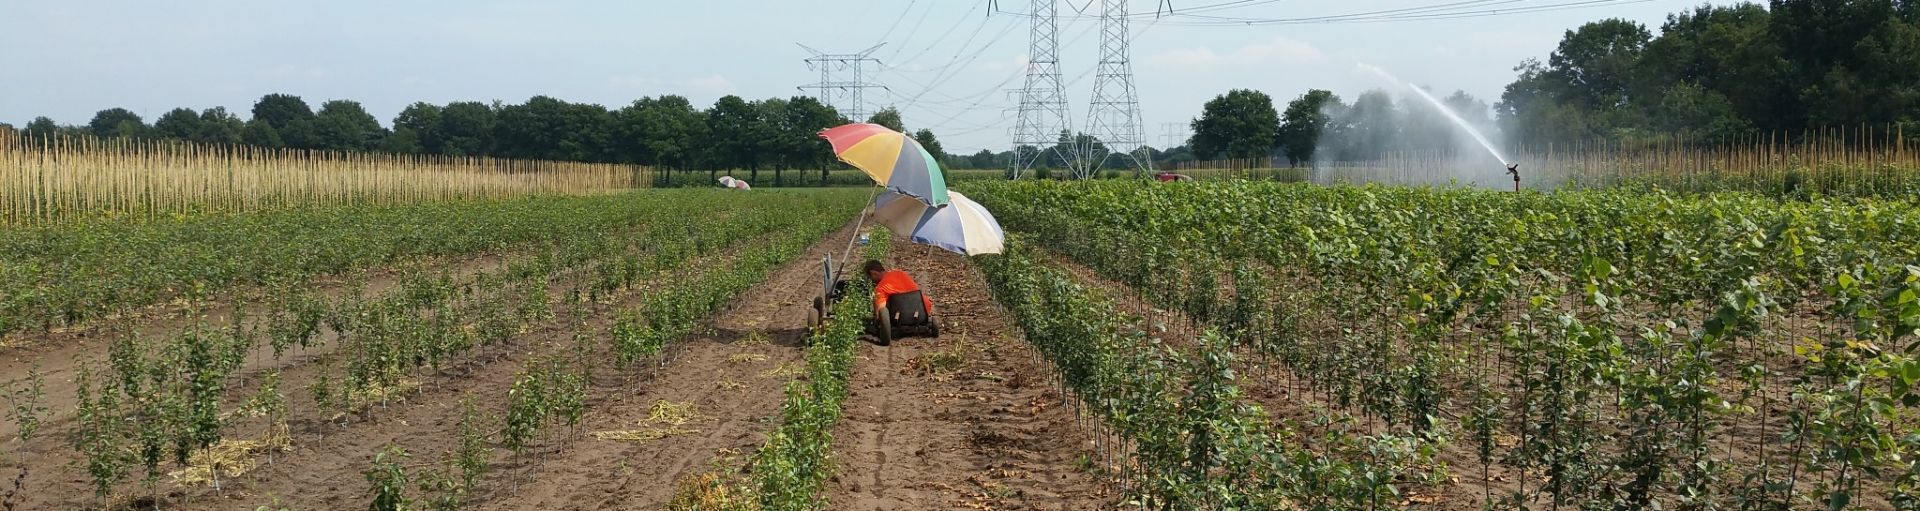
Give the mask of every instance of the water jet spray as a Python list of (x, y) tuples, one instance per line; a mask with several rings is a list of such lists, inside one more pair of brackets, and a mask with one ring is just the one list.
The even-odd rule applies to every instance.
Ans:
[(1513, 176), (1515, 183), (1515, 190), (1519, 190), (1520, 177), (1518, 173), (1518, 163), (1510, 163), (1508, 158), (1479, 130), (1440, 100), (1421, 88), (1403, 80), (1381, 68), (1363, 63), (1357, 63), (1358, 67), (1383, 79), (1390, 83), (1400, 85), (1411, 91), (1427, 104), (1450, 120), (1460, 131), (1470, 136), (1494, 158), (1507, 166), (1507, 174)]

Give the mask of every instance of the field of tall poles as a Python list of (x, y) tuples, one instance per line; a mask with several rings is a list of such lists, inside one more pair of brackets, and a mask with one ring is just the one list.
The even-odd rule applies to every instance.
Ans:
[[(1601, 188), (1625, 186), (1693, 192), (1744, 191), (1786, 196), (1857, 196), (1902, 197), (1920, 193), (1920, 159), (1900, 130), (1870, 127), (1809, 132), (1793, 138), (1780, 134), (1755, 134), (1741, 140), (1708, 146), (1676, 140), (1636, 144), (1602, 141), (1515, 148), (1511, 157), (1521, 168), (1525, 188), (1548, 189), (1560, 187)], [(1502, 189), (1511, 185), (1498, 162), (1483, 153), (1397, 153), (1373, 162), (1329, 164), (1313, 170), (1312, 181), (1323, 183), (1449, 184), (1450, 180)]]
[[(1913, 509), (1920, 504), (1920, 253), (1920, 208), (1910, 201), (1782, 200), (1741, 193), (1694, 195), (1618, 189), (1545, 193), (1260, 183), (977, 183), (964, 188), (1030, 246), (1133, 290), (1156, 308), (1180, 312), (1202, 330), (1168, 361), (1170, 398), (1120, 393), (1097, 377), (1075, 391), (1121, 435), (1137, 442), (1133, 455), (1154, 482), (1180, 481), (1178, 487), (1145, 489), (1148, 498), (1190, 509), (1268, 498), (1352, 508), (1430, 503), (1448, 509)], [(1243, 446), (1268, 444), (1266, 451), (1314, 463), (1357, 463), (1363, 468), (1328, 473), (1261, 458)], [(1168, 399), (1214, 404), (1171, 409), (1165, 420), (1139, 422)], [(1205, 463), (1156, 463), (1148, 456), (1182, 452)], [(1180, 360), (1218, 361), (1233, 373), (1183, 366)], [(1007, 288), (1016, 295), (1059, 286), (1029, 282)], [(1054, 328), (1043, 317), (1027, 323), (1030, 333)], [(1140, 371), (1115, 369), (1112, 378), (1137, 377)]]
[(541, 194), (594, 194), (645, 186), (652, 182), (652, 169), (625, 165), (263, 149), (239, 146), (208, 146), (169, 141), (75, 138), (36, 140), (0, 132), (0, 225), (29, 225), (101, 217), (154, 217), (211, 212), (257, 211), (292, 206), (405, 204), (457, 198), (486, 198)]

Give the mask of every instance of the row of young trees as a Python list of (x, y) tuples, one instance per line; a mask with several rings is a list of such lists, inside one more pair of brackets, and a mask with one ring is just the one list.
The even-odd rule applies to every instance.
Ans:
[[(411, 104), (385, 127), (357, 101), (329, 100), (315, 110), (300, 96), (271, 93), (258, 100), (245, 120), (221, 106), (202, 110), (175, 108), (149, 124), (138, 114), (126, 108), (101, 109), (86, 125), (62, 126), (47, 117), (38, 117), (23, 128), (27, 138), (80, 135), (178, 140), (217, 145), (245, 145), (274, 148), (639, 164), (675, 169), (743, 169), (752, 171), (825, 168), (833, 162), (830, 146), (816, 135), (823, 129), (851, 121), (813, 97), (771, 98), (752, 102), (729, 94), (704, 109), (677, 95), (642, 98), (618, 109), (537, 96), (519, 104), (469, 102)], [(911, 133), (947, 164), (965, 167), (977, 161), (996, 168), (994, 157), (948, 157), (930, 128)], [(866, 119), (905, 132), (900, 114), (890, 107)]]

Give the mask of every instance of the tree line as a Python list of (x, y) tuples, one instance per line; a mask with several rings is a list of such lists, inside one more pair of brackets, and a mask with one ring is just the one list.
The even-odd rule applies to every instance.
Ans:
[[(1808, 131), (1840, 126), (1898, 130), (1909, 139), (1920, 139), (1920, 0), (1773, 0), (1769, 4), (1707, 5), (1670, 15), (1656, 36), (1639, 23), (1621, 19), (1600, 20), (1568, 31), (1544, 63), (1530, 58), (1515, 69), (1518, 75), (1493, 106), (1458, 90), (1440, 101), (1483, 132), (1494, 133), (1512, 147), (1601, 139), (1631, 142), (1668, 140), (1708, 144), (1773, 132), (1791, 139)], [(1348, 103), (1329, 91), (1316, 89), (1300, 94), (1279, 111), (1266, 92), (1236, 89), (1207, 102), (1191, 124), (1190, 150), (1200, 159), (1285, 157), (1294, 166), (1319, 160), (1349, 161), (1376, 159), (1390, 152), (1461, 148), (1470, 141), (1435, 109), (1377, 90), (1367, 91)]]
[[(1236, 89), (1207, 102), (1191, 125), (1193, 132), (1188, 145), (1180, 148), (1203, 160), (1281, 158), (1296, 166), (1316, 161), (1362, 161), (1378, 159), (1392, 152), (1462, 150), (1475, 143), (1438, 109), (1412, 103), (1421, 99), (1396, 96), (1380, 88), (1365, 91), (1349, 103), (1329, 90), (1312, 89), (1290, 101), (1283, 110), (1277, 110), (1271, 97), (1262, 91)], [(1469, 124), (1486, 133), (1495, 128), (1486, 103), (1463, 91), (1456, 91), (1439, 100)]]
[(1910, 129), (1920, 118), (1920, 0), (1772, 0), (1767, 4), (1707, 5), (1669, 15), (1657, 36), (1639, 23), (1621, 19), (1599, 20), (1568, 31), (1544, 63), (1529, 59), (1516, 68), (1518, 78), (1506, 87), (1496, 108), (1510, 142), (1533, 143), (1599, 138), (1628, 139), (1677, 136), (1690, 140), (1723, 141), (1762, 131), (1798, 135), (1801, 131), (1841, 126), (1892, 126)]
[[(27, 137), (83, 136), (183, 141), (222, 146), (244, 145), (262, 148), (549, 160), (647, 165), (679, 171), (736, 169), (749, 171), (756, 180), (760, 170), (773, 170), (778, 183), (787, 171), (824, 171), (838, 166), (828, 144), (817, 135), (820, 130), (851, 121), (813, 97), (771, 98), (752, 102), (731, 94), (702, 109), (677, 94), (643, 98), (617, 109), (538, 96), (519, 104), (465, 101), (440, 105), (420, 101), (404, 108), (385, 127), (357, 101), (329, 99), (314, 110), (302, 97), (285, 94), (267, 94), (254, 103), (247, 120), (223, 107), (169, 110), (150, 124), (126, 107), (101, 110), (85, 125), (63, 126), (46, 117), (37, 117), (20, 131)], [(997, 169), (1000, 155), (947, 156), (930, 128), (909, 132), (946, 165), (968, 168), (978, 162)], [(888, 107), (867, 120), (907, 133), (898, 111)]]

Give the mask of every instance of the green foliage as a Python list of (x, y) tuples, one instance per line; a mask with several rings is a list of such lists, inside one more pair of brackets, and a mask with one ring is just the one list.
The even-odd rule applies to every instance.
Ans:
[(979, 258), (996, 299), (1012, 313), (1033, 346), (1053, 364), (1076, 406), (1098, 417), (1114, 435), (1126, 440), (1133, 460), (1121, 466), (1133, 482), (1128, 496), (1153, 509), (1266, 509), (1294, 503), (1309, 508), (1342, 509), (1371, 507), (1397, 490), (1393, 483), (1417, 461), (1420, 441), (1379, 437), (1380, 445), (1363, 445), (1360, 438), (1334, 434), (1316, 440), (1340, 447), (1320, 454), (1302, 448), (1303, 439), (1287, 428), (1267, 422), (1263, 410), (1243, 403), (1229, 338), (1209, 331), (1191, 349), (1174, 349), (1148, 336), (1145, 320), (1115, 312), (1112, 299), (1079, 286), (1068, 274), (1037, 261), (1017, 238), (1005, 255)]
[(1340, 104), (1339, 98), (1329, 91), (1314, 89), (1289, 102), (1282, 117), (1282, 123), (1279, 129), (1279, 144), (1292, 166), (1312, 162), (1321, 137), (1332, 121), (1328, 111), (1329, 107)]
[(200, 121), (191, 140), (202, 144), (228, 146), (243, 143), (243, 133), (246, 127), (245, 122), (229, 112), (223, 107), (215, 107), (204, 110), (200, 115)]
[(296, 345), (304, 350), (310, 346), (320, 332), (321, 324), (328, 311), (325, 299), (310, 291), (285, 293), (276, 297), (277, 304), (273, 309), (277, 312), (268, 319), (267, 333), (275, 358), (280, 358), (287, 349)]
[[(1347, 461), (1339, 446), (1399, 454), (1374, 460), (1385, 465), (1326, 480), (1295, 498), (1361, 508), (1386, 481), (1431, 481), (1445, 476), (1419, 461), (1451, 431), (1462, 431), (1479, 464), (1541, 476), (1506, 494), (1484, 494), (1486, 506), (1533, 502), (1629, 509), (1681, 503), (1690, 508), (1845, 506), (1873, 499), (1912, 502), (1911, 444), (1900, 429), (1920, 405), (1907, 380), (1920, 381), (1911, 353), (1920, 324), (1919, 210), (1912, 203), (1819, 199), (1796, 203), (1736, 193), (1690, 196), (1617, 190), (1523, 194), (1451, 189), (1333, 187), (1240, 183), (1171, 187), (1129, 182), (1060, 184), (971, 183), (965, 191), (994, 210), (1004, 226), (1141, 292), (1149, 302), (1216, 326), (1246, 366), (1284, 371), (1305, 401), (1377, 421), (1387, 429), (1370, 437), (1308, 443), (1303, 452), (1314, 459)], [(1028, 266), (1016, 253), (986, 266), (996, 294), (1085, 399), (1098, 399), (1098, 379), (1079, 376), (1080, 356), (1103, 349), (1084, 340), (1112, 337), (1057, 318), (1097, 317), (1101, 307), (1050, 295), (1049, 270)], [(1185, 452), (1193, 464), (1191, 432), (1184, 442), (1138, 437), (1137, 457)], [(1189, 371), (1198, 378), (1236, 364), (1224, 358)], [(1188, 397), (1178, 410), (1216, 410), (1218, 402)], [(1308, 475), (1278, 470), (1240, 481)], [(1205, 336), (1193, 358), (1215, 357)], [(1770, 452), (1758, 461), (1734, 452)]]
[(431, 131), (437, 139), (441, 154), (452, 156), (478, 156), (494, 154), (494, 132), (497, 121), (495, 111), (487, 104), (475, 102), (451, 102), (440, 110), (437, 123)]
[(1190, 143), (1193, 151), (1203, 159), (1221, 157), (1234, 159), (1263, 157), (1269, 154), (1279, 141), (1280, 120), (1270, 97), (1263, 92), (1241, 89), (1236, 89), (1205, 103), (1200, 117), (1191, 122), (1193, 134)]
[(403, 109), (393, 121), (394, 136), (388, 139), (401, 138), (402, 133), (407, 133), (413, 143), (403, 151), (387, 151), (403, 153), (445, 154), (445, 139), (441, 131), (441, 119), (442, 107), (424, 102), (416, 102)]
[[(745, 241), (753, 235), (773, 231), (784, 232), (768, 242), (740, 249), (728, 267), (702, 269), (696, 272), (667, 275), (645, 297), (640, 306), (619, 310), (609, 331), (616, 367), (625, 369), (642, 360), (658, 356), (668, 343), (692, 333), (699, 323), (761, 280), (775, 268), (801, 253), (807, 245), (840, 224), (846, 203), (823, 201), (809, 204), (796, 204), (789, 208), (762, 208), (732, 224), (707, 224), (694, 236), (682, 241), (702, 245), (713, 242), (706, 250)], [(664, 250), (672, 258), (653, 262), (652, 268), (675, 267), (679, 250)]]
[(430, 495), (426, 499), (427, 507), (439, 510), (457, 510), (465, 500), (477, 491), (481, 479), (489, 468), (492, 449), (487, 444), (485, 427), (479, 423), (482, 419), (471, 397), (463, 401), (461, 417), (457, 427), (459, 438), (456, 448), (446, 454), (439, 468), (422, 474), (419, 479), (419, 488)]
[(61, 127), (51, 119), (44, 116), (40, 116), (27, 123), (21, 130), (21, 135), (26, 138), (31, 139), (43, 140), (51, 138), (61, 134)]
[(886, 107), (874, 113), (865, 122), (882, 126), (901, 133), (907, 133), (900, 112), (896, 109), (892, 107)]
[[(683, 170), (696, 168), (749, 170), (757, 184), (758, 170), (772, 168), (776, 185), (786, 185), (786, 170), (842, 169), (818, 132), (850, 121), (813, 97), (771, 98), (753, 101), (729, 95), (703, 111), (676, 94), (642, 98), (616, 110), (593, 103), (575, 103), (538, 95), (520, 104), (456, 102), (440, 105), (418, 102), (406, 106), (386, 129), (356, 101), (333, 100), (322, 103), (317, 113), (299, 96), (269, 93), (254, 104), (250, 119), (241, 119), (219, 106), (198, 112), (185, 107), (163, 114), (150, 129), (133, 113), (120, 107), (100, 111), (86, 126), (62, 126), (42, 116), (26, 126), (23, 135), (37, 139), (84, 136), (130, 138), (153, 137), (210, 144), (299, 149), (636, 164)], [(899, 128), (898, 111), (879, 118)], [(979, 168), (998, 168), (1004, 165), (983, 163)], [(712, 186), (712, 175), (700, 184)]]
[(278, 496), (274, 496), (270, 499), (270, 503), (258, 506), (253, 511), (292, 511), (281, 503)]
[[(1397, 148), (1414, 149), (1409, 143), (1414, 125), (1403, 121), (1409, 111), (1422, 111), (1419, 106), (1399, 107), (1392, 96), (1378, 89), (1367, 91), (1356, 98), (1352, 105), (1342, 105), (1335, 99), (1329, 104), (1330, 120), (1322, 144), (1329, 152), (1321, 157), (1341, 161), (1353, 161), (1379, 159)], [(1434, 125), (1429, 121), (1419, 127), (1428, 127)]]
[(487, 444), (484, 427), (480, 424), (481, 418), (472, 400), (468, 399), (463, 403), (461, 419), (458, 426), (460, 441), (453, 460), (458, 469), (461, 493), (470, 493), (477, 487), (481, 477), (489, 470), (492, 450)]
[(131, 129), (136, 135), (144, 132), (146, 126), (142, 118), (133, 112), (123, 108), (113, 108), (99, 111), (88, 124), (88, 129), (95, 137), (108, 138), (122, 135), (126, 130)]
[(1636, 137), (1650, 132), (1679, 135), (1691, 141), (1718, 142), (1749, 133), (1753, 129), (1797, 132), (1831, 126), (1888, 125), (1913, 120), (1913, 107), (1920, 104), (1920, 60), (1913, 57), (1920, 48), (1920, 21), (1903, 15), (1889, 2), (1830, 3), (1817, 0), (1778, 0), (1765, 7), (1751, 3), (1722, 6), (1702, 6), (1668, 16), (1657, 37), (1631, 20), (1611, 19), (1589, 23), (1567, 33), (1544, 66), (1532, 60), (1517, 69), (1521, 75), (1507, 87), (1501, 103), (1502, 120), (1513, 141), (1534, 144), (1602, 137)]
[(359, 102), (347, 100), (331, 100), (322, 104), (312, 120), (312, 148), (317, 149), (343, 151), (371, 151), (386, 133), (379, 123)]
[(403, 206), (324, 208), (237, 215), (213, 215), (150, 223), (110, 222), (15, 229), (0, 241), (0, 334), (23, 328), (46, 328), (88, 320), (120, 307), (141, 306), (177, 296), (203, 297), (236, 285), (289, 281), (425, 256), (463, 254), (515, 244), (555, 239), (565, 233), (606, 231), (645, 222), (677, 207), (694, 207), (683, 194), (636, 194), (598, 197), (540, 197), (493, 201), (459, 201)]
[[(759, 509), (793, 511), (821, 509), (827, 504), (818, 492), (834, 471), (830, 464), (832, 429), (842, 416), (841, 404), (847, 394), (847, 384), (864, 319), (870, 316), (872, 310), (864, 300), (844, 299), (835, 303), (826, 326), (810, 335), (806, 352), (807, 378), (789, 382), (781, 411), (781, 421), (755, 456), (750, 472), (756, 479), (756, 491), (744, 493), (759, 495)], [(872, 236), (865, 250), (866, 259), (879, 259), (888, 252), (890, 236), (883, 228)], [(855, 297), (870, 293), (870, 283), (857, 278), (846, 296)]]
[(407, 451), (396, 446), (391, 445), (382, 451), (376, 454), (370, 467), (362, 473), (371, 486), (370, 493), (372, 497), (368, 510), (373, 511), (407, 511), (412, 502), (406, 495), (409, 480), (402, 462), (411, 456)]
[(493, 138), (494, 155), (512, 158), (605, 162), (612, 115), (601, 105), (571, 103), (545, 96), (535, 96), (523, 104), (496, 106)]
[(129, 426), (123, 419), (118, 393), (109, 385), (94, 387), (92, 369), (83, 365), (76, 376), (76, 405), (74, 419), (78, 426), (71, 438), (72, 448), (86, 456), (86, 469), (93, 480), (96, 497), (110, 496), (114, 485), (128, 475), (133, 453), (124, 443), (124, 428)]
[[(654, 273), (679, 269), (696, 256), (727, 251), (737, 264), (686, 282), (677, 311), (713, 311), (840, 223), (864, 195), (850, 191), (758, 194), (753, 201), (726, 200), (741, 196), (720, 191), (658, 192), (645, 224), (565, 233), (537, 248), (509, 256), (503, 268), (470, 273), (455, 267), (430, 272), (416, 268), (402, 269), (393, 286), (374, 296), (354, 284), (333, 304), (296, 281), (275, 281), (258, 334), (281, 348), (319, 339), (322, 328), (338, 335), (339, 345), (315, 362), (309, 390), (324, 421), (347, 420), (373, 400), (385, 400), (406, 390), (405, 378), (415, 370), (469, 352), (489, 328), (498, 328), (501, 341), (533, 325), (552, 321), (556, 313), (548, 287), (563, 283), (607, 282), (606, 292), (625, 290)], [(169, 456), (176, 464), (220, 441), (240, 420), (266, 418), (268, 450), (285, 446), (288, 411), (278, 372), (260, 374), (258, 390), (223, 413), (220, 402), (245, 354), (259, 342), (244, 310), (235, 313), (227, 329), (198, 324), (151, 342), (132, 335), (115, 336), (107, 349), (114, 376), (86, 386), (74, 449), (89, 456), (104, 492), (125, 477), (135, 459), (146, 466), (148, 485), (154, 484)], [(589, 366), (572, 353), (532, 360), (516, 385), (502, 426), (483, 425), (470, 402), (460, 418), (458, 447), (446, 454), (442, 467), (421, 473), (418, 482), (426, 492), (425, 503), (445, 510), (472, 494), (492, 455), (483, 432), (500, 431), (508, 448), (525, 449), (553, 424), (577, 425), (584, 415)]]
[(706, 112), (705, 126), (711, 143), (707, 145), (704, 159), (706, 165), (716, 168), (757, 168), (758, 152), (755, 147), (759, 142), (753, 135), (760, 117), (754, 106), (738, 96), (728, 95), (717, 100)]
[(698, 150), (697, 145), (705, 130), (705, 119), (700, 110), (682, 96), (667, 95), (656, 98), (643, 98), (614, 112), (615, 152), (621, 160), (670, 168), (684, 169), (693, 164)]
[(279, 149), (287, 146), (278, 129), (267, 123), (258, 119), (254, 119), (246, 123), (241, 133), (241, 142), (247, 145), (267, 149)]
[(0, 391), (4, 392), (8, 405), (6, 418), (17, 426), (17, 437), (23, 442), (30, 440), (37, 431), (48, 410), (45, 404), (44, 379), (37, 366), (30, 367), (24, 383), (17, 380), (9, 380)]
[(923, 128), (913, 133), (912, 137), (918, 142), (935, 158), (936, 162), (947, 162), (948, 156), (943, 147), (930, 129)]
[[(194, 140), (202, 130), (202, 119), (199, 114), (188, 108), (176, 108), (165, 113), (155, 121), (153, 128), (156, 135), (162, 137), (180, 140)], [(29, 132), (34, 131), (34, 127), (31, 123), (28, 128)]]
[(302, 149), (314, 148), (312, 137), (312, 123), (316, 117), (312, 109), (304, 100), (297, 96), (276, 93), (265, 95), (254, 104), (251, 110), (251, 120), (259, 121), (272, 128), (282, 137), (287, 147)]

